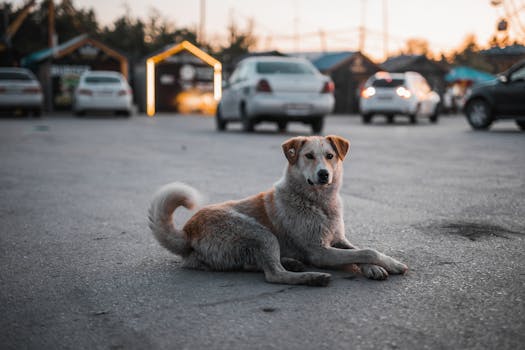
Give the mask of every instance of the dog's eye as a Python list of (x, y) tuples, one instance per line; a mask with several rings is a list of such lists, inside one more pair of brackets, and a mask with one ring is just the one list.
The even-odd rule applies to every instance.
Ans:
[(328, 159), (332, 159), (333, 158), (333, 154), (329, 153), (326, 155), (327, 160)]
[(306, 155), (305, 153), (305, 157), (308, 159), (314, 159), (314, 155), (311, 153), (307, 153)]

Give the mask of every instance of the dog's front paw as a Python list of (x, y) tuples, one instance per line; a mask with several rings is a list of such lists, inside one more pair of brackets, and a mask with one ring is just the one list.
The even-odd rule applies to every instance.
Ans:
[(370, 264), (361, 264), (360, 267), (362, 274), (367, 278), (375, 280), (384, 280), (388, 278), (388, 272), (383, 268), (379, 266)]
[(408, 266), (390, 257), (386, 257), (388, 258), (388, 263), (386, 268), (389, 273), (392, 274), (405, 274), (408, 270)]

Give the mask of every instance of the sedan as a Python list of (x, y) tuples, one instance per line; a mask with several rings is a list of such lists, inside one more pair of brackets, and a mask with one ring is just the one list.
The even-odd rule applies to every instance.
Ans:
[(32, 112), (34, 116), (40, 116), (43, 104), (43, 92), (40, 84), (31, 71), (23, 68), (4, 67), (0, 67), (0, 110), (16, 111), (19, 110), (23, 112)]
[(229, 122), (240, 121), (244, 131), (250, 132), (254, 130), (255, 125), (261, 122), (275, 122), (280, 130), (285, 132), (288, 122), (300, 122), (310, 125), (314, 133), (320, 133), (323, 127), (324, 116), (333, 110), (334, 102), (334, 85), (330, 78), (321, 74), (309, 61), (303, 59), (287, 57), (274, 57), (260, 56), (245, 59), (241, 61), (224, 87), (222, 98), (217, 108), (216, 117), (218, 130), (224, 130)]
[(419, 117), (424, 116), (429, 118), (430, 122), (435, 123), (438, 121), (440, 106), (440, 96), (434, 91), (432, 91), (429, 85), (423, 76), (416, 72), (395, 73), (383, 72), (378, 72), (367, 80), (361, 93), (360, 103), (360, 107), (363, 123), (367, 124), (371, 122), (373, 116), (378, 114), (386, 116), (388, 123), (393, 123), (395, 115), (402, 115), (407, 116), (412, 124), (416, 123)]
[(504, 119), (513, 119), (521, 130), (525, 130), (525, 59), (497, 77), (498, 79), (475, 85), (468, 94), (464, 109), (468, 122), (474, 130), (485, 130), (489, 128), (494, 121)]
[(127, 116), (130, 116), (132, 111), (132, 91), (127, 81), (122, 74), (112, 71), (87, 71), (81, 76), (77, 87), (74, 94), (73, 110), (76, 115), (82, 115), (89, 111), (108, 111)]

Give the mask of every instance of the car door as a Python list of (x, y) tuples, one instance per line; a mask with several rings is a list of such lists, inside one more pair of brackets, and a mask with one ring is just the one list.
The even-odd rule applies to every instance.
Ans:
[(511, 72), (507, 77), (507, 81), (498, 83), (494, 88), (495, 109), (498, 114), (505, 115), (525, 115), (525, 64)]
[(249, 62), (245, 62), (240, 64), (238, 69), (238, 73), (235, 78), (231, 83), (230, 90), (231, 88), (231, 118), (236, 119), (240, 119), (241, 115), (240, 110), (241, 103), (245, 93), (245, 87), (247, 83), (248, 78)]

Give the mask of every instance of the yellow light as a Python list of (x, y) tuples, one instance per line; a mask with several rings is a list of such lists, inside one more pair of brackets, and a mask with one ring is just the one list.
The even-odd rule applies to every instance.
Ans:
[(214, 68), (214, 97), (216, 101), (220, 101), (222, 94), (222, 74), (220, 66), (220, 64), (218, 64), (219, 66), (217, 70), (217, 64)]
[(186, 50), (209, 65), (213, 67), (214, 71), (214, 97), (218, 102), (222, 95), (222, 66), (220, 62), (197, 47), (187, 41), (184, 41), (180, 44), (174, 46), (163, 52), (149, 58), (146, 62), (146, 111), (148, 116), (153, 116), (155, 113), (155, 65), (169, 57), (183, 50)]
[(152, 59), (148, 59), (146, 62), (146, 107), (147, 105), (146, 111), (148, 116), (152, 117), (155, 113), (155, 63)]

